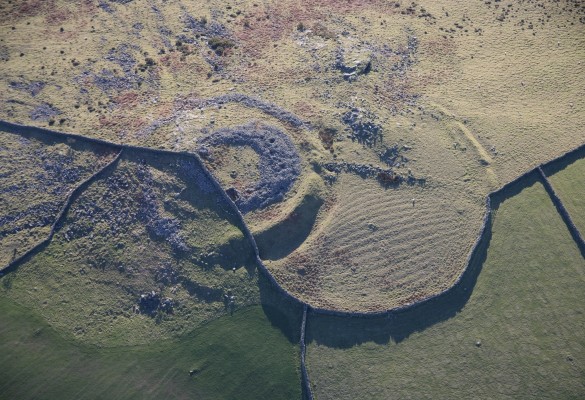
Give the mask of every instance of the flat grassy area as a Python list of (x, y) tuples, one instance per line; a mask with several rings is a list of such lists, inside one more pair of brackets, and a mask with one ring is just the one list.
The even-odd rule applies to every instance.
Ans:
[(0, 398), (5, 399), (192, 399), (297, 399), (301, 397), (298, 369), (298, 346), (290, 342), (279, 329), (272, 325), (260, 305), (238, 311), (232, 316), (217, 319), (176, 341), (160, 341), (147, 346), (120, 347), (104, 349), (76, 344), (60, 335), (36, 315), (2, 296), (0, 302)]
[[(442, 187), (425, 187), (402, 185), (398, 188), (383, 189), (379, 184), (351, 174), (344, 174), (339, 179), (336, 203), (301, 246), (284, 259), (268, 264), (270, 270), (285, 288), (313, 306), (353, 311), (359, 310), (379, 311), (418, 301), (451, 287), (466, 265), (466, 258), (479, 232), (485, 207), (485, 199), (463, 195), (454, 195), (458, 189), (449, 190)], [(433, 200), (421, 197), (430, 193), (434, 194)]]
[(469, 299), (447, 311), (429, 309), (396, 316), (394, 321), (348, 321), (312, 316), (309, 321), (308, 368), (317, 399), (386, 399), (397, 398), (436, 399), (503, 398), (546, 398), (555, 399), (582, 398), (585, 393), (585, 315), (582, 308), (585, 303), (585, 262), (541, 184), (533, 183), (519, 194), (504, 200), (496, 212), (489, 247), (474, 288), (466, 285), (460, 290), (468, 293)]
[(585, 232), (585, 158), (573, 162), (569, 165), (550, 176), (549, 179), (554, 188), (570, 215), (573, 221), (583, 236)]

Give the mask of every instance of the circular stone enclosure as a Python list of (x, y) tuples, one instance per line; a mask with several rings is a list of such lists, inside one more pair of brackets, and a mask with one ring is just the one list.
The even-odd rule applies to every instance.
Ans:
[(216, 158), (220, 156), (218, 152), (221, 146), (250, 147), (259, 155), (258, 171), (259, 179), (253, 184), (241, 192), (237, 191), (233, 188), (225, 188), (243, 214), (257, 209), (261, 209), (283, 200), (286, 194), (291, 188), (301, 172), (301, 162), (296, 148), (289, 136), (274, 126), (262, 125), (253, 123), (233, 128), (226, 128), (218, 130), (198, 140), (198, 152), (201, 157), (208, 162), (213, 163)]

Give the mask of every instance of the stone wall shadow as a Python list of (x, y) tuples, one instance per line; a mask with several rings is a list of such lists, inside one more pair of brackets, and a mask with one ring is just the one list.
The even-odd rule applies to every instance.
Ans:
[(390, 340), (398, 343), (408, 338), (411, 334), (422, 331), (436, 324), (447, 320), (458, 314), (465, 306), (470, 298), (487, 257), (487, 251), (491, 241), (493, 219), (500, 204), (507, 199), (520, 193), (523, 189), (532, 185), (538, 181), (538, 175), (532, 171), (521, 178), (491, 195), (492, 212), (488, 216), (487, 223), (476, 248), (470, 259), (470, 263), (457, 284), (443, 294), (407, 309), (390, 312), (381, 317), (366, 318), (362, 317), (345, 317), (321, 315), (317, 313), (310, 313), (307, 329), (307, 339), (309, 343), (313, 342), (333, 348), (349, 348), (365, 342), (374, 342), (378, 344), (388, 344)]
[(548, 177), (564, 169), (576, 161), (580, 159), (585, 158), (585, 145), (583, 145), (569, 152), (563, 156), (547, 163), (542, 165), (543, 170)]
[(42, 143), (47, 146), (61, 144), (65, 144), (73, 150), (78, 151), (90, 151), (97, 155), (102, 155), (110, 152), (113, 150), (120, 150), (119, 146), (114, 146), (107, 143), (82, 137), (77, 137), (74, 135), (58, 134), (41, 128), (24, 126), (20, 126), (4, 123), (4, 121), (0, 121), (0, 133), (4, 131), (11, 134), (18, 135), (26, 139), (33, 139)]
[(300, 245), (306, 241), (314, 226), (319, 211), (324, 202), (322, 198), (314, 196), (306, 196), (303, 200), (286, 219), (271, 227), (265, 231), (255, 235), (255, 239), (259, 250), (261, 260), (277, 260), (285, 257), (297, 249)]
[(288, 340), (294, 344), (298, 344), (300, 340), (300, 332), (302, 320), (303, 308), (300, 303), (282, 295), (282, 294), (261, 272), (258, 279), (260, 292), (261, 304), (263, 310), (266, 316), (273, 326), (279, 329)]

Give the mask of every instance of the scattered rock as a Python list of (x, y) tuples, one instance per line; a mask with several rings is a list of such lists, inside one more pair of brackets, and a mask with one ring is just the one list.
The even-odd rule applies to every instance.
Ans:
[(14, 81), (9, 83), (9, 86), (13, 89), (26, 92), (30, 94), (30, 95), (34, 97), (43, 90), (46, 85), (46, 83), (42, 81), (20, 82), (16, 82)]
[(154, 291), (148, 292), (150, 293), (141, 294), (139, 299), (138, 308), (139, 312), (146, 315), (153, 316), (159, 311), (169, 314), (173, 312), (174, 303), (172, 299), (164, 297), (165, 298), (161, 298), (160, 294)]
[(373, 231), (377, 231), (379, 229), (378, 226), (372, 223), (368, 223), (367, 226), (369, 230)]
[(378, 140), (382, 140), (382, 127), (379, 125), (373, 122), (374, 116), (373, 114), (361, 109), (354, 108), (346, 113), (342, 117), (342, 122), (350, 127), (352, 132), (351, 137), (352, 141), (356, 141), (361, 144), (371, 146), (375, 145)]
[(335, 68), (341, 71), (344, 79), (353, 82), (361, 75), (365, 75), (371, 72), (372, 68), (372, 59), (371, 54), (359, 54), (360, 57), (356, 58), (347, 56), (343, 50), (339, 50), (336, 59)]
[(53, 117), (57, 115), (61, 114), (61, 111), (57, 108), (47, 103), (42, 103), (33, 109), (30, 115), (30, 118), (35, 121), (48, 121)]

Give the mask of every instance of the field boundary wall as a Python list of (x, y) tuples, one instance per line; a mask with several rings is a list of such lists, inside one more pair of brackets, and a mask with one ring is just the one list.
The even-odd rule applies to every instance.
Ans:
[[(80, 135), (62, 132), (49, 129), (18, 124), (0, 120), (0, 130), (18, 134), (28, 133), (49, 135), (61, 138), (70, 138), (112, 147), (121, 150), (125, 149), (145, 152), (155, 154), (183, 156), (193, 158), (205, 174), (211, 181), (218, 192), (232, 209), (239, 221), (241, 229), (251, 245), (260, 270), (265, 276), (282, 295), (300, 305), (308, 307), (308, 312), (318, 314), (343, 317), (374, 318), (398, 312), (402, 312), (421, 304), (426, 303), (446, 294), (451, 291), (460, 283), (472, 260), (486, 232), (486, 228), (491, 220), (492, 209), (491, 204), (492, 197), (503, 192), (535, 172), (539, 174), (542, 169), (548, 165), (559, 161), (564, 158), (585, 150), (585, 143), (545, 163), (540, 164), (499, 188), (486, 196), (484, 218), (477, 237), (470, 249), (464, 269), (452, 286), (443, 291), (416, 302), (381, 311), (365, 312), (342, 311), (313, 307), (286, 291), (276, 280), (260, 258), (257, 243), (246, 223), (243, 215), (215, 177), (207, 168), (199, 156), (194, 153), (183, 151), (177, 151), (124, 144), (120, 144), (100, 139), (90, 138)], [(557, 196), (559, 204), (562, 204)]]
[(368, 318), (376, 318), (406, 311), (444, 296), (458, 287), (473, 263), (473, 259), (487, 233), (492, 220), (492, 212), (491, 201), (494, 196), (502, 193), (534, 173), (539, 175), (548, 193), (583, 254), (585, 246), (582, 237), (570, 218), (566, 209), (554, 191), (542, 169), (548, 165), (560, 161), (566, 157), (572, 156), (585, 149), (584, 144), (530, 170), (504, 185), (486, 196), (484, 217), (478, 234), (468, 254), (465, 267), (453, 285), (443, 291), (416, 302), (381, 311), (369, 312), (362, 312), (342, 311), (313, 307), (291, 294), (278, 283), (261, 259), (256, 241), (246, 223), (243, 215), (215, 177), (208, 169), (198, 155), (190, 152), (159, 149), (116, 143), (104, 140), (32, 126), (22, 125), (0, 120), (0, 130), (18, 134), (38, 134), (64, 138), (70, 138), (112, 147), (120, 150), (115, 159), (72, 191), (60, 213), (53, 225), (49, 237), (12, 262), (0, 272), (7, 272), (27, 257), (40, 249), (50, 241), (59, 221), (65, 214), (76, 194), (80, 192), (99, 175), (119, 159), (124, 149), (146, 152), (152, 154), (172, 155), (190, 157), (194, 159), (205, 174), (211, 181), (218, 192), (232, 209), (239, 221), (241, 229), (252, 247), (259, 269), (270, 282), (274, 288), (286, 298), (303, 307), (303, 315), (301, 327), (300, 351), (301, 363), (301, 377), (303, 388), (306, 398), (313, 400), (311, 387), (305, 362), (306, 349), (305, 336), (307, 316), (309, 312), (317, 314), (341, 317)]
[(97, 179), (118, 162), (122, 155), (122, 150), (120, 150), (116, 156), (104, 166), (71, 190), (64, 202), (51, 227), (47, 237), (25, 252), (11, 261), (4, 267), (0, 270), (0, 274), (8, 273), (14, 270), (25, 260), (36, 254), (49, 244), (65, 217), (69, 208), (73, 202), (91, 183)]
[(572, 220), (570, 215), (548, 179), (548, 178), (540, 166), (538, 168), (539, 175), (546, 190), (549, 196), (557, 209), (558, 212), (567, 226), (573, 238), (579, 247), (582, 253), (585, 253), (585, 241), (582, 236), (578, 229)]

